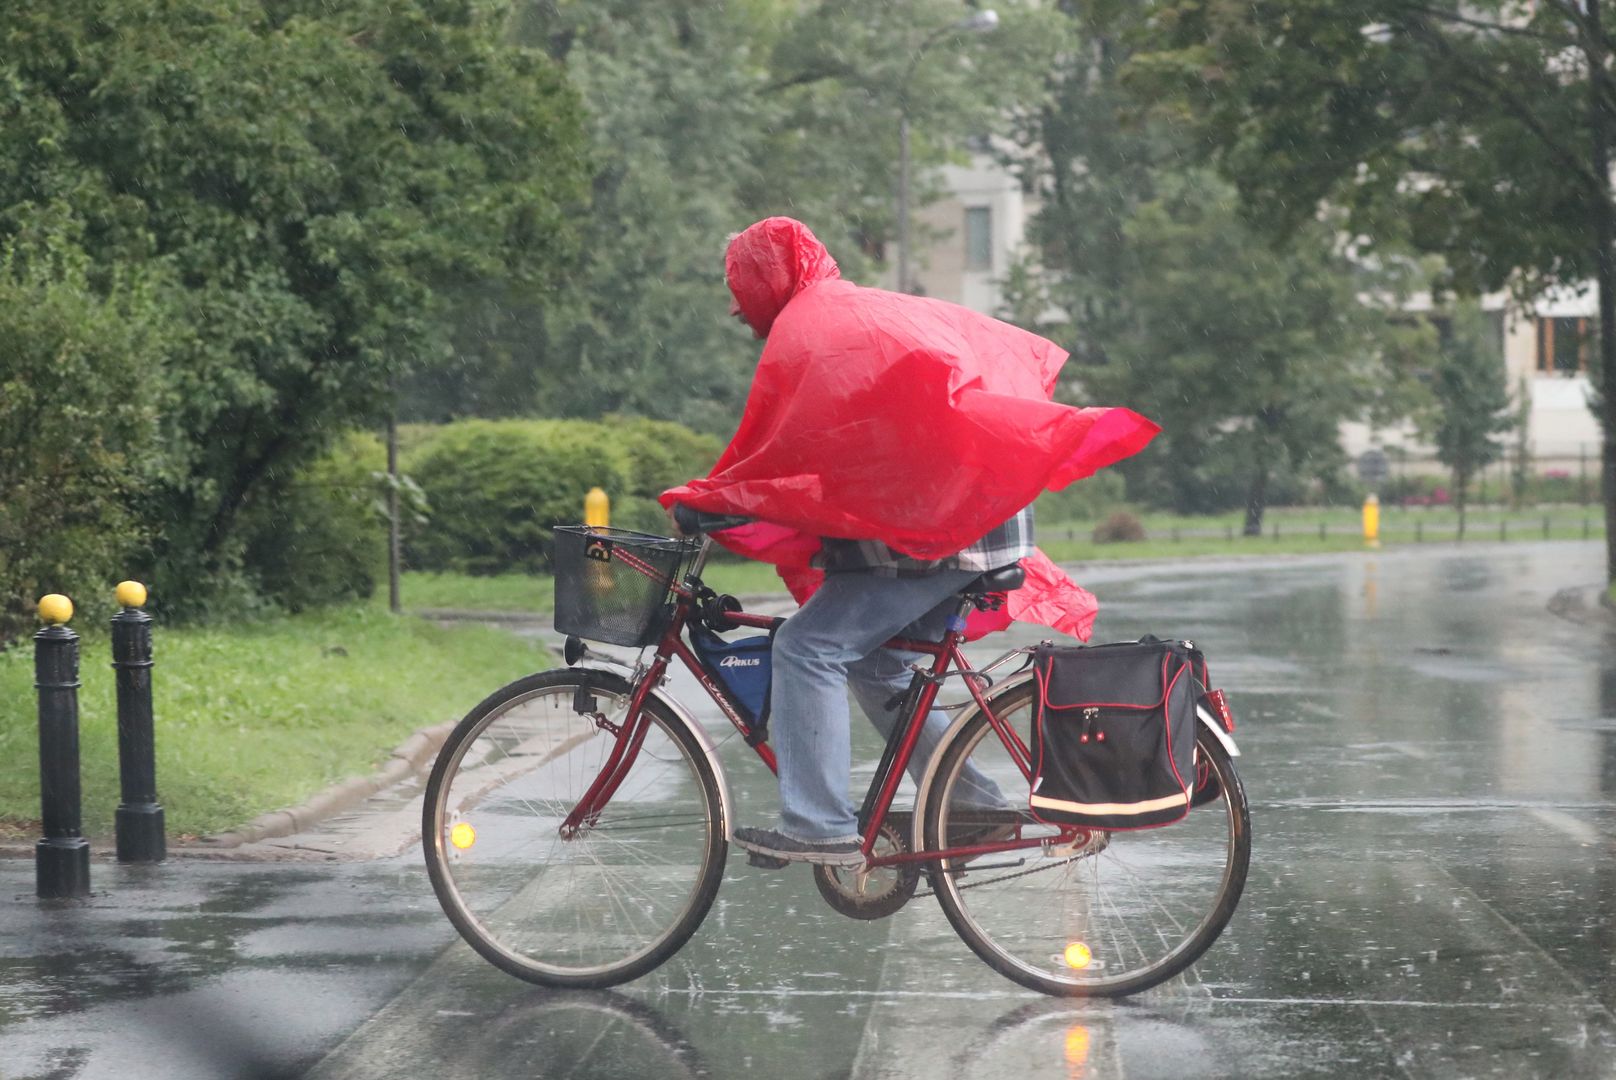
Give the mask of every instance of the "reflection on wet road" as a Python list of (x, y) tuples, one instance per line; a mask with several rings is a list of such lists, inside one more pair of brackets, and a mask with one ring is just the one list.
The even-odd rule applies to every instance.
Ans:
[[(686, 949), (656, 973), (612, 993), (554, 994), (517, 983), (451, 941), (415, 857), (346, 869), (177, 866), (139, 875), (106, 866), (96, 884), (124, 898), (65, 918), (33, 911), (26, 865), (0, 865), (8, 916), (0, 930), (0, 1076), (168, 1076), (463, 1077), (1083, 1077), (1613, 1077), (1616, 1064), (1616, 650), (1605, 632), (1556, 619), (1544, 607), (1556, 590), (1600, 580), (1603, 552), (1595, 546), (1558, 544), (1146, 568), (1106, 567), (1079, 575), (1104, 602), (1097, 638), (1119, 639), (1145, 632), (1195, 636), (1235, 708), (1255, 831), (1251, 879), (1230, 929), (1188, 976), (1121, 1004), (1044, 1000), (995, 975), (959, 942), (932, 899), (918, 899), (886, 921), (855, 923), (827, 909), (804, 869), (758, 872), (733, 855), (713, 913)], [(771, 780), (734, 738), (723, 748), (742, 823), (767, 819), (775, 806)], [(866, 779), (881, 749), (867, 727), (855, 747)]]

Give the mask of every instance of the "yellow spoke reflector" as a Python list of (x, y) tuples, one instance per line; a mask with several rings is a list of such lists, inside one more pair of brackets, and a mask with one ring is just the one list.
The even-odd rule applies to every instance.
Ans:
[(450, 842), (455, 848), (463, 850), (470, 848), (476, 842), (476, 830), (468, 823), (462, 822), (454, 825), (450, 832)]
[(1074, 969), (1084, 969), (1092, 962), (1092, 953), (1089, 947), (1081, 942), (1073, 942), (1067, 946), (1064, 952), (1064, 959), (1068, 966)]

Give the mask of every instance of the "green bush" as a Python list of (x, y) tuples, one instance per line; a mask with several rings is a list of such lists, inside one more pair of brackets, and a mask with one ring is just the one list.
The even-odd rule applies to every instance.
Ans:
[(432, 508), (430, 522), (410, 532), (407, 557), (412, 568), (482, 574), (549, 569), (553, 526), (581, 521), (584, 497), (592, 487), (601, 486), (611, 499), (611, 525), (655, 533), (666, 533), (666, 516), (654, 499), (662, 490), (708, 471), (722, 448), (717, 440), (673, 423), (611, 415), (600, 422), (577, 420), (468, 420), (411, 432), (412, 449), (405, 456), (405, 471), (421, 485)]
[(410, 531), (407, 558), (412, 568), (490, 574), (514, 570), (532, 572), (548, 570), (552, 554), (552, 527), (581, 520), (584, 496), (596, 485), (610, 493), (629, 491), (632, 470), (627, 455), (602, 424), (562, 420), (503, 421), (467, 420), (446, 425), (405, 459), (405, 470), (421, 485), (432, 508), (430, 523)]
[(1146, 539), (1146, 532), (1139, 518), (1130, 512), (1119, 510), (1111, 514), (1102, 522), (1095, 526), (1092, 536), (1093, 542), (1098, 544), (1142, 541)]
[(653, 499), (663, 491), (709, 472), (722, 450), (722, 443), (712, 436), (696, 432), (676, 423), (613, 414), (603, 418), (602, 422), (610, 431), (609, 437), (619, 442), (627, 457), (631, 473), (628, 495)]
[(243, 520), (246, 571), (258, 580), (260, 594), (290, 611), (299, 611), (353, 598), (369, 598), (386, 574), (385, 450), (374, 435), (355, 433), (340, 441), (331, 452), (297, 471), (284, 487), (266, 490), (267, 499), (248, 508)]
[(1586, 478), (1573, 474), (1568, 470), (1550, 470), (1527, 480), (1522, 501), (1529, 503), (1581, 503), (1590, 502), (1597, 498), (1598, 481), (1592, 476)]
[(1112, 470), (1103, 470), (1097, 474), (1074, 483), (1060, 491), (1046, 491), (1034, 503), (1037, 522), (1048, 524), (1096, 520), (1107, 511), (1125, 501), (1125, 482), (1120, 474)]
[(45, 228), (41, 235), (13, 240), (0, 249), (0, 647), (34, 625), (33, 605), (44, 592), (66, 592), (80, 607), (79, 624), (111, 613), (110, 584), (133, 571), (132, 560), (141, 543), (140, 529), (130, 510), (147, 476), (160, 467), (156, 417), (162, 404), (157, 379), (169, 338), (152, 283), (116, 267), (93, 267), (67, 234)]

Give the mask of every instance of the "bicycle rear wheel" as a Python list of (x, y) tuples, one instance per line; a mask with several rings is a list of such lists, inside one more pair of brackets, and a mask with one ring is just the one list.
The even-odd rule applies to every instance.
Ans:
[[(1200, 802), (1182, 822), (1155, 829), (1087, 834), (1087, 841), (1064, 850), (1040, 847), (965, 860), (939, 860), (933, 875), (940, 904), (960, 937), (989, 965), (1015, 982), (1051, 995), (1118, 997), (1151, 987), (1183, 971), (1207, 950), (1229, 921), (1244, 886), (1250, 854), (1249, 814), (1243, 788), (1226, 751), (1216, 738), (1198, 727), (1196, 749)], [(982, 828), (982, 805), (969, 802), (968, 767), (987, 775), (1019, 810), (1028, 806), (1027, 783), (984, 714), (978, 714), (938, 753), (943, 754), (927, 797), (925, 838), (929, 849)], [(1035, 686), (1024, 684), (1006, 689), (988, 702), (1029, 746)], [(1021, 816), (1020, 837), (1054, 838), (1059, 831)]]
[(445, 912), (464, 938), (485, 958), (513, 975), (542, 985), (597, 988), (628, 981), (658, 966), (687, 941), (709, 909), (721, 878), (727, 842), (717, 778), (700, 745), (686, 727), (652, 699), (646, 703), (647, 730), (630, 769), (595, 821), (564, 838), (561, 825), (600, 774), (616, 744), (632, 691), (629, 682), (615, 675), (590, 669), (567, 669), (530, 676), (497, 691), (468, 714), (446, 741), (428, 780), (423, 813), (424, 851), (432, 883)]

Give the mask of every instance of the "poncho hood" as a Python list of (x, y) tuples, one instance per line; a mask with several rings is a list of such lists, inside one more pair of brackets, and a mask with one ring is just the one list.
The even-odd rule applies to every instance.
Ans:
[(731, 239), (725, 258), (726, 279), (738, 309), (758, 336), (766, 339), (775, 321), (788, 302), (809, 286), (840, 277), (839, 268), (825, 247), (803, 223), (787, 217), (772, 217), (756, 223)]

